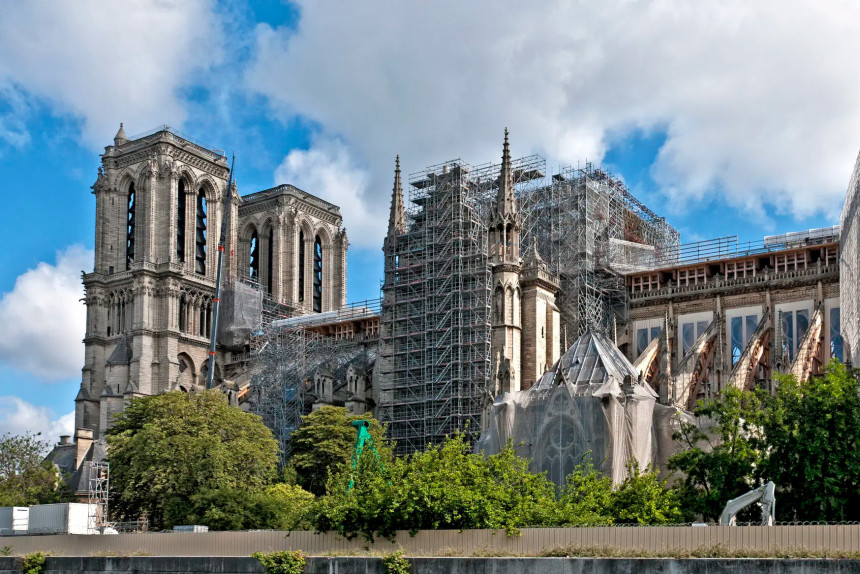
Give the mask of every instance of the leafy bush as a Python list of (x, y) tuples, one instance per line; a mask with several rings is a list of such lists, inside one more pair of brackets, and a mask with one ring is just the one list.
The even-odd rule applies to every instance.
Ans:
[(385, 574), (411, 574), (412, 569), (409, 561), (404, 557), (402, 549), (381, 558)]
[(234, 487), (225, 487), (205, 490), (191, 496), (189, 500), (167, 505), (165, 517), (169, 523), (203, 524), (214, 530), (236, 530), (259, 529), (292, 530), (310, 529), (310, 525), (306, 518), (315, 496), (298, 486), (285, 484), (278, 484), (250, 489)]
[(263, 566), (267, 574), (303, 574), (306, 561), (305, 555), (300, 551), (279, 551), (281, 552), (265, 553), (258, 552), (251, 555), (251, 557), (256, 558)]
[[(779, 519), (789, 521), (860, 521), (860, 398), (857, 375), (837, 361), (830, 361), (824, 374), (801, 384), (793, 376), (778, 376), (775, 394), (762, 390), (747, 392), (730, 389), (714, 400), (699, 403), (694, 414), (713, 420), (713, 426), (706, 431), (693, 424), (684, 424), (675, 436), (688, 448), (670, 459), (670, 468), (681, 470), (686, 477), (678, 487), (688, 516), (700, 514), (714, 521), (718, 518), (726, 502), (768, 481), (776, 483)], [(739, 520), (757, 519), (756, 509), (749, 507)]]
[(611, 479), (603, 475), (592, 465), (589, 453), (567, 478), (566, 484), (562, 489), (556, 505), (556, 516), (553, 524), (560, 526), (609, 525), (613, 524), (613, 518), (610, 512), (612, 496), (612, 484)]
[(21, 568), (23, 574), (43, 574), (46, 566), (47, 555), (42, 552), (36, 552), (23, 556), (21, 559)]
[(634, 459), (627, 463), (627, 477), (611, 495), (610, 512), (616, 523), (633, 523), (643, 525), (673, 524), (681, 522), (683, 518), (676, 492), (665, 487), (665, 481), (659, 480), (659, 473), (649, 465), (644, 472), (640, 472), (638, 464)]
[(329, 494), (318, 500), (311, 513), (313, 526), (320, 531), (334, 530), (349, 538), (360, 534), (370, 540), (377, 536), (393, 538), (396, 530), (442, 529), (473, 529), (478, 528), (503, 529), (514, 535), (520, 527), (543, 524), (551, 519), (555, 501), (553, 485), (543, 475), (528, 472), (528, 460), (517, 457), (510, 444), (498, 454), (486, 457), (469, 452), (469, 445), (461, 434), (446, 439), (443, 444), (429, 447), (426, 451), (392, 461), (383, 472), (375, 457), (362, 457), (356, 474), (355, 487), (347, 490), (348, 473), (343, 472), (330, 478), (328, 488)]

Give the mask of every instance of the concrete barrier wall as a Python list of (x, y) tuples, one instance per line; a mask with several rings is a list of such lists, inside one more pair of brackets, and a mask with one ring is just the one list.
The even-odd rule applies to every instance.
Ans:
[[(773, 559), (691, 559), (555, 558), (417, 558), (412, 560), (414, 574), (627, 574), (631, 573), (700, 574), (823, 574), (846, 574), (860, 572), (860, 561), (856, 560)], [(208, 573), (231, 574), (260, 574), (265, 571), (255, 559), (245, 558), (182, 557), (86, 558), (66, 558), (48, 558), (45, 574), (103, 574), (107, 573), (132, 574), (199, 574)], [(380, 558), (350, 557), (333, 558), (310, 558), (304, 570), (308, 574), (385, 574)], [(20, 574), (20, 570), (13, 559), (0, 557), (0, 574)]]
[(520, 536), (508, 537), (504, 531), (482, 530), (455, 531), (451, 530), (420, 531), (412, 538), (407, 531), (399, 532), (394, 543), (379, 539), (371, 544), (361, 538), (347, 540), (333, 533), (262, 531), (251, 532), (153, 533), (111, 535), (13, 536), (0, 538), (0, 547), (7, 546), (17, 555), (44, 550), (60, 556), (91, 556), (99, 554), (170, 556), (247, 556), (256, 551), (301, 550), (310, 555), (343, 555), (368, 551), (388, 553), (401, 548), (410, 555), (440, 556), (485, 554), (489, 552), (512, 555), (537, 555), (548, 549), (568, 546), (621, 548), (629, 550), (692, 550), (720, 546), (728, 550), (800, 549), (816, 551), (860, 552), (860, 525), (835, 526), (651, 527), (550, 528), (523, 529)]

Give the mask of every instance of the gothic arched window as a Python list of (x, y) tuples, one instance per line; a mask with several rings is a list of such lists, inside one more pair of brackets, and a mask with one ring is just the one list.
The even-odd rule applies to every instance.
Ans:
[(323, 266), (321, 241), (319, 236), (316, 236), (314, 244), (313, 289), (313, 312), (322, 312), (322, 274)]
[(494, 294), (494, 323), (499, 324), (504, 323), (504, 296), (503, 291), (501, 287), (497, 287)]
[(300, 230), (298, 245), (299, 254), (298, 261), (298, 299), (300, 303), (304, 301), (305, 266), (305, 240), (303, 230)]
[(187, 332), (187, 320), (188, 306), (184, 292), (180, 297), (179, 308), (179, 317), (178, 324), (180, 332), (184, 333)]
[(128, 194), (127, 213), (127, 237), (126, 260), (126, 269), (130, 269), (130, 264), (134, 261), (135, 255), (135, 223), (136, 201), (136, 193), (133, 181), (129, 186)]
[(185, 262), (185, 232), (186, 210), (186, 201), (185, 182), (181, 178), (178, 183), (177, 202), (176, 235), (176, 255), (177, 261)]
[(204, 191), (201, 187), (197, 197), (196, 216), (196, 229), (195, 244), (196, 248), (195, 257), (195, 272), (199, 274), (206, 274), (206, 251), (207, 229), (207, 203)]
[(267, 276), (267, 290), (270, 295), (273, 291), (273, 238), (274, 232), (273, 228), (270, 228), (268, 233), (267, 242), (267, 262), (266, 266)]
[(249, 250), (250, 255), (249, 260), (249, 274), (252, 279), (259, 279), (259, 239), (256, 229), (251, 234)]

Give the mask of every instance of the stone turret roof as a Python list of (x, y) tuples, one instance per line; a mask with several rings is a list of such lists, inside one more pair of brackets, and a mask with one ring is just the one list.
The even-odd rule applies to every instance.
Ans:
[(124, 130), (123, 123), (121, 123), (118, 131), (114, 139), (115, 146), (119, 146), (124, 144), (129, 141)]
[(392, 195), (388, 231), (388, 235), (397, 234), (403, 234), (407, 231), (404, 202), (402, 188), (399, 155), (396, 158), (394, 183)]
[(493, 219), (513, 220), (517, 219), (517, 204), (514, 192), (513, 176), (509, 144), (509, 133), (507, 128), (505, 128), (502, 161), (499, 177), (497, 195), (494, 206)]

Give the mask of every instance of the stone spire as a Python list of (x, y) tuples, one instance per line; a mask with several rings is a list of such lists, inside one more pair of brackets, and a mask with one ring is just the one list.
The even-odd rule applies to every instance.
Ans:
[(128, 142), (126, 134), (124, 130), (123, 123), (121, 123), (118, 131), (114, 139), (114, 145), (119, 146), (124, 144)]
[(401, 180), (401, 174), (399, 154), (396, 159), (394, 184), (393, 188), (389, 221), (388, 235), (397, 234), (404, 234), (407, 230), (404, 204)]
[(505, 128), (502, 162), (499, 176), (497, 197), (496, 200), (496, 210), (497, 214), (504, 218), (515, 215), (517, 211), (516, 199), (514, 194), (513, 175), (512, 171), (508, 137), (509, 133), (507, 128)]

